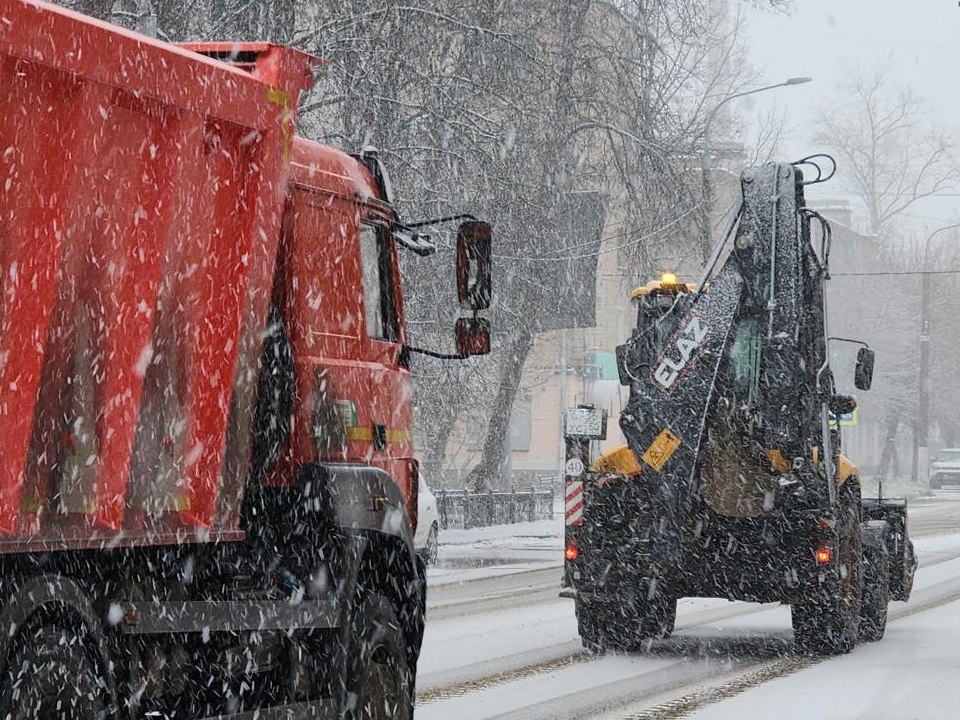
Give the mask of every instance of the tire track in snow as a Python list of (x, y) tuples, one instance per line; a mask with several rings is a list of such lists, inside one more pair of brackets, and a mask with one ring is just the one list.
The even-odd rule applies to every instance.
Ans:
[[(585, 651), (581, 651), (520, 667), (514, 670), (507, 670), (479, 678), (441, 687), (417, 691), (417, 707), (490, 688), (504, 683), (527, 678), (567, 667), (573, 664), (600, 660), (603, 656)], [(770, 604), (760, 605), (735, 606), (728, 608), (703, 610), (692, 613), (678, 623), (677, 630), (685, 630), (704, 626), (713, 623), (758, 613), (770, 609)], [(565, 647), (567, 643), (555, 647)]]
[(512, 670), (444, 687), (417, 692), (417, 707), (439, 701), (449, 699), (492, 687), (506, 682), (528, 678), (536, 675), (561, 669), (577, 663), (583, 662), (594, 657), (585, 651), (573, 654)]
[[(829, 660), (829, 656), (790, 655), (772, 661), (741, 659), (749, 671), (717, 686), (702, 688), (627, 716), (624, 720), (671, 720), (684, 717), (705, 706), (719, 702), (757, 686)], [(588, 666), (602, 660), (603, 656), (581, 651), (462, 682), (419, 691), (416, 706), (420, 707), (490, 689), (508, 683), (560, 670), (582, 663)], [(909, 605), (891, 608), (889, 622), (895, 621), (960, 599), (960, 575), (914, 591), (914, 597)], [(773, 604), (759, 605), (735, 605), (728, 609), (710, 609), (693, 612), (678, 624), (677, 631), (693, 629), (721, 621), (748, 616), (770, 610)], [(684, 687), (695, 687), (730, 674), (730, 666), (703, 673), (692, 673), (669, 690), (673, 692), (682, 691)], [(643, 700), (635, 695), (620, 702), (609, 696), (598, 710), (611, 710), (618, 705), (633, 705)], [(960, 557), (960, 552), (950, 552), (922, 564), (925, 570)], [(669, 674), (671, 668), (685, 668), (688, 658), (683, 657), (675, 664), (654, 672)], [(662, 695), (665, 688), (662, 684), (651, 696)], [(570, 717), (584, 718), (589, 715), (579, 711)]]
[[(597, 662), (603, 657), (583, 651), (570, 652), (571, 642), (565, 642), (519, 654), (547, 655), (547, 659), (491, 673), (476, 678), (417, 690), (417, 707), (471, 694), (507, 683), (563, 669), (575, 664)], [(692, 693), (685, 701), (698, 703), (693, 709), (728, 697), (770, 680), (790, 674), (828, 659), (805, 656), (792, 656), (756, 667), (759, 661), (750, 663), (751, 672), (705, 692), (711, 697), (702, 698), (700, 693)], [(770, 609), (769, 605), (735, 605), (729, 608), (701, 610), (692, 613), (678, 623), (677, 631), (691, 629), (717, 622), (755, 614)], [(476, 610), (478, 606), (500, 602), (511, 593), (490, 588), (489, 593), (453, 599), (434, 608), (436, 614), (458, 616), (464, 610)], [(891, 621), (950, 602), (958, 596), (952, 595), (911, 604), (899, 610), (890, 609)], [(538, 578), (525, 587), (511, 588), (515, 601), (517, 595), (535, 596), (540, 596), (547, 589), (541, 578), (548, 573), (557, 572), (556, 568), (539, 568), (532, 572)], [(960, 551), (948, 550), (921, 554), (921, 568), (926, 569), (960, 558)], [(667, 714), (650, 716), (659, 720), (682, 716), (692, 711), (682, 704), (675, 707)], [(675, 690), (711, 680), (708, 676), (694, 682), (680, 683)], [(923, 595), (937, 587), (957, 584), (949, 580), (926, 589)], [(508, 574), (509, 580), (520, 580), (527, 572)], [(715, 677), (731, 674), (728, 667), (725, 672), (718, 672)], [(746, 678), (751, 678), (741, 689), (737, 689)], [(634, 704), (638, 698), (631, 698), (626, 704)], [(635, 717), (645, 720), (647, 716), (641, 713)], [(727, 695), (715, 695), (723, 688)], [(474, 582), (468, 580), (461, 588)], [(493, 579), (483, 578), (488, 583)]]
[[(831, 656), (796, 655), (778, 660), (715, 687), (700, 689), (682, 696), (626, 716), (622, 720), (677, 720), (703, 708), (720, 702), (771, 681), (788, 676), (805, 669), (832, 660)], [(960, 587), (956, 579), (941, 582), (924, 589), (921, 594), (927, 599), (891, 611), (887, 622), (892, 622), (945, 605), (960, 599)], [(940, 564), (946, 560), (932, 563), (930, 565)]]

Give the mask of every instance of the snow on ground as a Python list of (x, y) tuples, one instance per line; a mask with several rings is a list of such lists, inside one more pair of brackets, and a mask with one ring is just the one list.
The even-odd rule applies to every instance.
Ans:
[(467, 582), (482, 578), (528, 571), (539, 568), (562, 565), (563, 533), (563, 517), (557, 514), (553, 519), (540, 521), (457, 530), (441, 530), (439, 537), (440, 544), (437, 563), (428, 569), (428, 583), (432, 586), (460, 582)]
[[(636, 710), (708, 682), (710, 687), (761, 662), (793, 652), (789, 607), (689, 599), (681, 602), (676, 637), (657, 644), (652, 652), (592, 658), (533, 676), (499, 682), (464, 695), (431, 702), (418, 709), (417, 719), (448, 718), (478, 720), (500, 716), (528, 720), (581, 717), (622, 718), (629, 715), (623, 705), (644, 699)], [(920, 570), (911, 604), (893, 603), (887, 640), (859, 647), (853, 654), (835, 659), (703, 710), (703, 719), (719, 720), (767, 717), (828, 720), (864, 720), (876, 718), (947, 718), (942, 704), (960, 700), (956, 679), (960, 664), (960, 603), (953, 602), (941, 609), (924, 610), (931, 602), (960, 593), (960, 557)], [(422, 662), (423, 679), (448, 677), (483, 656), (490, 668), (525, 649), (532, 658), (536, 644), (556, 648), (556, 642), (566, 640), (566, 654), (576, 651), (576, 631), (571, 604), (553, 603), (501, 612), (498, 617), (475, 616), (428, 627)], [(922, 611), (900, 618), (910, 610)], [(421, 687), (440, 684), (427, 681)]]
[(882, 642), (860, 647), (853, 653), (759, 686), (743, 694), (706, 708), (689, 717), (699, 720), (738, 720), (774, 716), (781, 720), (906, 720), (913, 718), (928, 720), (953, 720), (958, 714), (960, 663), (960, 600), (892, 623)]
[[(447, 532), (441, 536), (441, 567), (429, 570), (433, 592), (418, 675), (421, 692), (507, 673), (509, 677), (526, 667), (579, 655), (580, 647), (572, 601), (557, 597), (560, 575), (563, 524), (557, 520)], [(488, 718), (502, 712), (517, 718), (603, 717), (622, 718), (624, 703), (642, 703), (641, 708), (675, 690), (685, 692), (699, 681), (714, 685), (772, 657), (792, 651), (789, 608), (776, 605), (761, 606), (715, 599), (684, 599), (679, 602), (676, 638), (660, 644), (656, 653), (588, 659), (526, 678), (504, 679), (487, 688), (478, 688), (462, 696), (427, 703), (417, 710), (417, 718)], [(960, 493), (938, 493), (937, 497), (911, 506), (911, 526), (923, 527), (928, 534), (914, 540), (921, 565), (912, 603), (891, 605), (892, 618), (911, 608), (922, 608), (936, 593), (960, 592)], [(900, 628), (924, 628), (922, 618), (936, 611), (928, 611), (891, 621), (888, 641), (858, 649), (850, 658), (865, 654), (867, 687), (854, 693), (856, 714), (826, 715), (808, 711), (790, 717), (844, 718), (871, 717), (870, 689), (890, 683), (899, 670), (893, 660), (886, 671), (875, 653), (889, 644), (890, 658), (916, 657), (920, 674), (928, 671), (921, 656), (929, 641), (918, 633), (919, 645), (908, 653), (897, 645), (909, 632)], [(943, 625), (947, 639), (929, 646), (937, 664), (947, 662), (942, 653), (948, 642), (960, 647), (956, 623)], [(832, 660), (800, 674), (828, 672), (836, 661)], [(753, 705), (738, 718), (760, 717)], [(602, 715), (605, 698), (618, 710)], [(859, 679), (844, 671), (845, 681), (858, 687)], [(917, 683), (913, 669), (901, 675)], [(832, 692), (845, 685), (838, 679)], [(960, 660), (948, 666), (956, 672)], [(915, 717), (903, 712), (895, 717)]]

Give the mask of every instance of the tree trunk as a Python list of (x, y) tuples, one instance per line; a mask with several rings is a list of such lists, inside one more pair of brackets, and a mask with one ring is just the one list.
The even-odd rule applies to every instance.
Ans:
[(890, 412), (887, 417), (884, 423), (885, 433), (885, 439), (877, 475), (882, 480), (888, 479), (891, 466), (895, 464), (899, 472), (897, 453), (896, 437), (900, 422), (900, 415), (896, 412)]
[(506, 464), (506, 440), (509, 429), (511, 412), (514, 404), (527, 357), (533, 345), (533, 334), (529, 330), (521, 329), (512, 334), (500, 353), (502, 358), (496, 399), (493, 405), (487, 433), (479, 463), (471, 471), (467, 479), (467, 486), (479, 491), (488, 491), (499, 484)]
[(435, 490), (449, 485), (443, 477), (444, 467), (446, 463), (446, 451), (450, 435), (454, 427), (454, 422), (444, 423), (434, 431), (426, 434), (429, 440), (424, 451), (422, 465), (424, 477), (431, 488)]

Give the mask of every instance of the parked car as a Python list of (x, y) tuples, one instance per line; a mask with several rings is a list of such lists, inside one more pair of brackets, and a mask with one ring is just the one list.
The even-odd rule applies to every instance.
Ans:
[(946, 448), (939, 451), (937, 458), (930, 466), (930, 488), (934, 489), (939, 488), (946, 484), (953, 484), (960, 485), (960, 448)]
[(423, 558), (427, 565), (436, 563), (438, 550), (439, 517), (436, 499), (426, 482), (421, 471), (419, 481), (418, 504), (418, 524), (414, 539), (415, 549)]

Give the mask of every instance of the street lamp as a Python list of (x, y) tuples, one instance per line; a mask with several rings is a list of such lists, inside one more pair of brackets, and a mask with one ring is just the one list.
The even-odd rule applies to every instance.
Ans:
[(960, 227), (960, 223), (955, 223), (937, 229), (928, 236), (924, 244), (921, 298), (921, 322), (919, 356), (919, 400), (917, 430), (914, 436), (914, 461), (913, 466), (914, 482), (918, 484), (929, 480), (929, 431), (930, 357), (929, 353), (930, 335), (930, 273), (928, 264), (930, 242), (934, 237), (942, 232)]
[(804, 84), (812, 81), (811, 77), (791, 77), (783, 82), (736, 93), (722, 99), (711, 111), (706, 120), (703, 133), (703, 145), (701, 153), (702, 196), (701, 251), (705, 262), (711, 249), (710, 217), (712, 209), (711, 165), (710, 148), (710, 131), (712, 123), (720, 108), (730, 101), (746, 96), (778, 88)]

